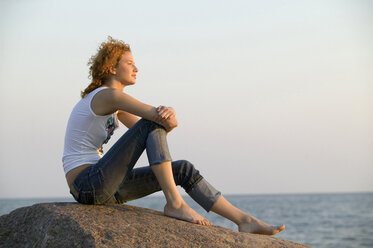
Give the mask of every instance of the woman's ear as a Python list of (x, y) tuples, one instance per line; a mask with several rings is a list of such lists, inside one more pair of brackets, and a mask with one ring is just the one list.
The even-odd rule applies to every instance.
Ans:
[(116, 69), (113, 67), (111, 67), (110, 66), (109, 71), (111, 74), (116, 75)]

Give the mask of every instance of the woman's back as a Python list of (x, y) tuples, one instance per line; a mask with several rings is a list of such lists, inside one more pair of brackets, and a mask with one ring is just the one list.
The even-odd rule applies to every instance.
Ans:
[(106, 89), (106, 87), (100, 87), (88, 94), (77, 103), (71, 113), (68, 123), (65, 136), (64, 151), (62, 159), (65, 173), (66, 174), (71, 170), (83, 164), (94, 164), (101, 158), (102, 152), (102, 145), (108, 141), (116, 128), (118, 127), (117, 117), (115, 113), (109, 115), (101, 116), (96, 115), (91, 108), (91, 102), (96, 93), (102, 90)]

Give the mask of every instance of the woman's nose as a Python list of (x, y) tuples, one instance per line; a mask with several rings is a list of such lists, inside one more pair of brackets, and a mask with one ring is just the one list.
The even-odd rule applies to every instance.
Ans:
[(134, 71), (137, 72), (139, 71), (137, 67), (135, 65), (134, 67)]

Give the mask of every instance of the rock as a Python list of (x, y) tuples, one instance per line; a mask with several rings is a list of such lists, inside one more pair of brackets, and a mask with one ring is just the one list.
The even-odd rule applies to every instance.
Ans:
[(6, 215), (0, 216), (0, 247), (122, 247), (250, 247), (307, 247), (302, 245), (268, 236), (243, 233), (236, 232), (219, 226), (202, 226), (178, 220), (164, 216), (161, 212), (143, 208), (125, 205), (84, 205), (76, 203), (45, 203), (17, 209)]

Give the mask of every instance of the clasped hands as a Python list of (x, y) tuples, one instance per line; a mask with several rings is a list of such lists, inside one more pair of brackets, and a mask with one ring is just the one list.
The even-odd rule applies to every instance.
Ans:
[(157, 119), (161, 125), (165, 127), (167, 132), (169, 132), (173, 129), (178, 126), (178, 123), (175, 116), (176, 116), (176, 112), (172, 107), (160, 106), (156, 108), (157, 114), (158, 114)]

